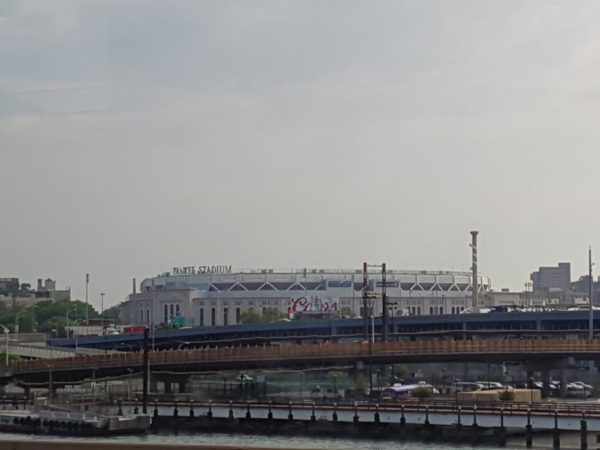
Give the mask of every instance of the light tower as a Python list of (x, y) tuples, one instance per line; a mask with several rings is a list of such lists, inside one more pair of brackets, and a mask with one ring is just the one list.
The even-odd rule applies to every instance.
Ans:
[(472, 239), (472, 241), (470, 245), (472, 250), (472, 308), (478, 308), (479, 304), (478, 299), (479, 288), (478, 279), (478, 264), (477, 247), (477, 243), (478, 231), (472, 231), (470, 232)]

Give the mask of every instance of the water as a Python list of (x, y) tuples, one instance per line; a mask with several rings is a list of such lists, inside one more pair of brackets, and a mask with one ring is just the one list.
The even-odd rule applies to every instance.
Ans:
[[(267, 447), (277, 449), (316, 449), (339, 450), (346, 449), (355, 450), (471, 450), (475, 447), (464, 445), (452, 446), (438, 443), (430, 444), (415, 442), (404, 442), (364, 440), (337, 438), (285, 436), (243, 435), (235, 435), (215, 433), (207, 434), (150, 434), (142, 436), (127, 436), (104, 438), (67, 438), (63, 437), (1, 433), (0, 441), (5, 440), (62, 440), (92, 442), (109, 442), (161, 444), (161, 443), (189, 445), (194, 444)], [(498, 447), (477, 446), (477, 450), (492, 450)], [(514, 447), (506, 446), (507, 449), (523, 448), (523, 446)]]

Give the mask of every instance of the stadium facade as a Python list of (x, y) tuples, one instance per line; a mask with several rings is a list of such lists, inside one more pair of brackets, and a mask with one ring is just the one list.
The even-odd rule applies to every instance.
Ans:
[[(186, 266), (143, 280), (140, 284), (140, 292), (134, 292), (122, 303), (120, 312), (123, 323), (157, 326), (161, 325), (200, 326), (207, 327), (240, 324), (243, 313), (251, 309), (259, 313), (267, 308), (274, 308), (288, 318), (303, 316), (355, 317), (363, 315), (363, 275), (361, 270), (334, 270), (320, 269), (282, 270), (266, 269), (233, 271), (230, 266)], [(423, 315), (458, 314), (471, 306), (472, 287), (471, 272), (426, 271), (404, 271), (387, 269), (386, 288), (390, 315)], [(368, 272), (368, 292), (375, 294), (369, 302), (368, 316), (378, 316), (382, 314), (381, 298), (376, 296), (382, 286), (382, 273), (374, 269)], [(490, 279), (479, 275), (479, 292), (487, 292), (490, 288)]]

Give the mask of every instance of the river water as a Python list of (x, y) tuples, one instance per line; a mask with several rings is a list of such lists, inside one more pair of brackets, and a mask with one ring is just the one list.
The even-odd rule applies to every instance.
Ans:
[[(235, 435), (215, 433), (207, 434), (150, 434), (142, 436), (127, 436), (104, 438), (70, 438), (47, 436), (1, 433), (0, 440), (61, 440), (95, 442), (149, 443), (156, 444), (164, 443), (185, 445), (200, 444), (239, 446), (250, 446), (280, 449), (295, 448), (311, 450), (317, 449), (330, 450), (340, 450), (344, 449), (357, 450), (444, 450), (475, 449), (467, 445), (449, 445), (437, 443), (399, 442), (381, 440), (377, 441), (371, 440), (337, 438), (285, 436)], [(547, 439), (540, 440), (536, 443), (534, 439), (534, 448), (551, 448)], [(524, 449), (524, 442), (520, 441), (507, 445), (506, 449)], [(498, 447), (488, 447), (479, 445), (476, 450), (490, 450)], [(571, 448), (575, 442), (565, 442), (564, 448)]]

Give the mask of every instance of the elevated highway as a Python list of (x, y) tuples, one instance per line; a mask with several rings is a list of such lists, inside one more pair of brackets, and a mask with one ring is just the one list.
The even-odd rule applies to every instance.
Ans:
[[(393, 341), (424, 339), (493, 339), (501, 337), (512, 338), (549, 338), (566, 336), (583, 338), (588, 336), (588, 313), (584, 311), (543, 311), (539, 312), (501, 312), (482, 314), (441, 315), (421, 316), (406, 316), (390, 318), (388, 334)], [(318, 343), (327, 340), (331, 342), (351, 342), (364, 340), (363, 319), (340, 319), (336, 320), (302, 321), (282, 321), (266, 324), (236, 325), (216, 327), (200, 327), (188, 329), (151, 329), (151, 341), (153, 349), (173, 349), (228, 345), (257, 345), (279, 343)], [(126, 351), (136, 351), (142, 348), (143, 334), (124, 335), (80, 337), (77, 342), (73, 339), (51, 339), (48, 345), (73, 348), (80, 347)], [(374, 323), (376, 340), (383, 332), (381, 318), (375, 318)], [(594, 328), (600, 331), (600, 314), (596, 314)], [(373, 331), (369, 322), (369, 335)]]
[[(491, 362), (508, 361), (545, 362), (573, 357), (590, 360), (600, 359), (600, 339), (555, 339), (513, 340), (500, 339), (473, 341), (424, 340), (412, 342), (378, 343), (320, 344), (276, 346), (243, 346), (150, 352), (149, 359), (152, 372), (167, 372), (175, 374), (186, 374), (212, 371), (281, 368), (299, 369), (321, 367), (357, 366), (361, 364), (386, 364), (416, 362)], [(79, 356), (49, 360), (22, 361), (0, 368), (0, 383), (16, 382), (22, 385), (48, 385), (51, 379), (55, 384), (69, 384), (86, 379), (124, 376), (132, 370), (142, 371), (143, 357), (141, 352), (119, 352), (105, 355)]]

